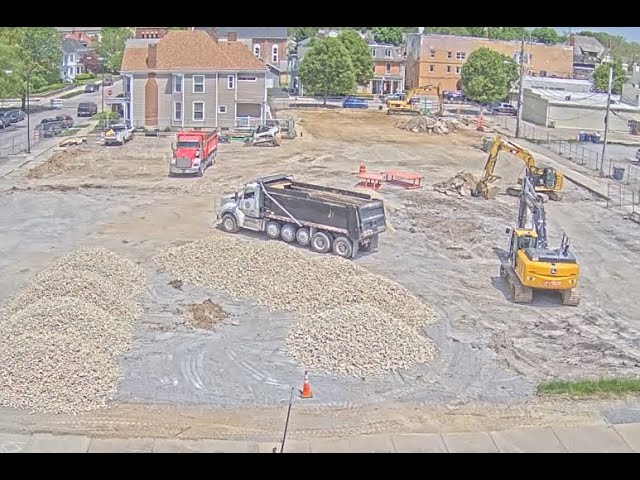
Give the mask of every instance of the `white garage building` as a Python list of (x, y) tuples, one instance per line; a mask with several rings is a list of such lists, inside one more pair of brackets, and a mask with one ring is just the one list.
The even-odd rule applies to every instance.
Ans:
[[(602, 131), (604, 127), (604, 120), (606, 112), (607, 95), (603, 93), (595, 93), (560, 91), (545, 89), (530, 88), (524, 89), (522, 113), (523, 120), (541, 126), (560, 128), (568, 128), (587, 131)], [(620, 103), (620, 96), (612, 95), (610, 123), (610, 131), (627, 132), (631, 130), (631, 124), (633, 120), (640, 121), (640, 108)]]

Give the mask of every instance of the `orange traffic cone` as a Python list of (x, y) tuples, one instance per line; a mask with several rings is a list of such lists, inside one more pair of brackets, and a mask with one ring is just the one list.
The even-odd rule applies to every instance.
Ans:
[(301, 391), (301, 398), (312, 398), (313, 396), (310, 388), (310, 384), (308, 378), (308, 372), (305, 371), (303, 385), (303, 387)]
[(366, 172), (366, 165), (364, 164), (360, 164), (359, 169), (359, 174), (365, 174)]

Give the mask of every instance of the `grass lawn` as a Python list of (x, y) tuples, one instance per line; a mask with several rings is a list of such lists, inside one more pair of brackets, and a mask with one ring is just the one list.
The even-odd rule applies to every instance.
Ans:
[(72, 128), (67, 130), (66, 130), (59, 134), (58, 136), (61, 137), (66, 137), (76, 135), (80, 130), (80, 128)]
[(547, 396), (558, 395), (568, 395), (574, 397), (592, 397), (596, 396), (601, 397), (640, 394), (640, 379), (632, 378), (605, 378), (593, 380), (561, 381), (543, 382), (538, 387), (538, 394)]

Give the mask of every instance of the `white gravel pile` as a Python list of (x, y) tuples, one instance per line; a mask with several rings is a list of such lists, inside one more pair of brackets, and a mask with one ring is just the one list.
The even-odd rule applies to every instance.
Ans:
[(136, 264), (104, 249), (82, 249), (61, 258), (37, 275), (25, 289), (3, 307), (0, 316), (0, 405), (46, 413), (76, 413), (104, 407), (115, 393), (119, 377), (118, 357), (129, 347), (132, 323), (143, 313), (138, 297), (144, 287), (144, 273)]
[(416, 329), (377, 309), (361, 305), (351, 305), (341, 308), (323, 311), (313, 315), (306, 315), (301, 317), (291, 330), (286, 341), (289, 352), (299, 363), (317, 371), (355, 376), (360, 378), (375, 377), (388, 372), (408, 369), (414, 366), (431, 360), (435, 354), (435, 345)]
[[(432, 356), (433, 349), (420, 350), (415, 344), (420, 328), (436, 321), (431, 307), (423, 303), (405, 288), (385, 278), (370, 272), (351, 261), (329, 255), (321, 256), (304, 251), (280, 242), (267, 242), (248, 239), (241, 236), (215, 232), (209, 238), (162, 251), (155, 256), (155, 262), (175, 279), (226, 292), (235, 298), (250, 298), (269, 308), (295, 313), (301, 317), (288, 342), (289, 352), (308, 368), (326, 368), (338, 372), (368, 376), (382, 368), (389, 370), (405, 368)], [(308, 315), (324, 314), (325, 310), (334, 310), (327, 313), (322, 325), (331, 325), (337, 310), (346, 312), (341, 329), (334, 332), (366, 332), (359, 340), (358, 351), (380, 350), (372, 356), (362, 357), (364, 362), (371, 362), (368, 368), (363, 363), (339, 368), (334, 366), (353, 356), (353, 351), (346, 348), (349, 342), (336, 342), (327, 337), (318, 340), (315, 348), (320, 349), (306, 358), (301, 352), (307, 348), (308, 342), (304, 332), (310, 332), (314, 322)], [(375, 309), (378, 320), (367, 325), (367, 311)], [(336, 359), (329, 365), (318, 363), (321, 356)], [(395, 349), (397, 356), (389, 356), (389, 348)], [(320, 335), (322, 327), (313, 334)], [(361, 306), (354, 310), (350, 306)]]

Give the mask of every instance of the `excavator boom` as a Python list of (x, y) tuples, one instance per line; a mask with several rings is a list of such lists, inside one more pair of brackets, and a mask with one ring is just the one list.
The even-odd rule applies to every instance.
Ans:
[(420, 113), (419, 110), (413, 108), (411, 102), (417, 95), (426, 94), (433, 94), (435, 92), (438, 98), (438, 108), (437, 115), (440, 116), (444, 114), (444, 97), (441, 83), (436, 86), (432, 85), (428, 85), (414, 88), (409, 91), (404, 100), (391, 100), (387, 101), (387, 106), (388, 108), (387, 113), (391, 113), (407, 111), (414, 113)]

